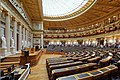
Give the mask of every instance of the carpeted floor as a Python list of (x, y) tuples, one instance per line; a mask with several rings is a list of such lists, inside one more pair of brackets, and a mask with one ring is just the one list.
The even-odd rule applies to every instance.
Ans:
[(43, 54), (40, 59), (37, 65), (33, 67), (31, 67), (31, 74), (29, 75), (27, 80), (49, 80), (48, 77), (46, 67), (46, 59), (49, 58), (61, 56), (59, 55), (47, 54)]

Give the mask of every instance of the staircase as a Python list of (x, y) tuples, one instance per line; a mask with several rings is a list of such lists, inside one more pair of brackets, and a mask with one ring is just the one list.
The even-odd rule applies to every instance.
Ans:
[(3, 70), (5, 75), (6, 73), (7, 75), (7, 68), (13, 64), (14, 64), (15, 68), (17, 66), (19, 66), (20, 62), (20, 57), (18, 56), (10, 56), (5, 58), (1, 61), (0, 66), (0, 70)]

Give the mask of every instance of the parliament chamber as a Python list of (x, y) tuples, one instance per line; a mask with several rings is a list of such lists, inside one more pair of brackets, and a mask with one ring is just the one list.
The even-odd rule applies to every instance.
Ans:
[(120, 80), (120, 0), (0, 0), (0, 80)]

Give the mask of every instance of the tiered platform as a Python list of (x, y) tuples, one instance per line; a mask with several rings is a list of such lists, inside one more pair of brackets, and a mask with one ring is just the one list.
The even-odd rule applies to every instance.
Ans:
[(120, 51), (116, 49), (112, 51), (113, 50), (107, 49), (109, 50), (101, 49), (82, 49), (84, 50), (70, 52), (64, 53), (66, 54), (58, 58), (50, 58), (46, 59), (46, 66), (49, 78), (49, 80), (113, 80), (111, 79), (115, 80), (116, 75), (118, 78), (120, 70), (120, 66), (119, 61), (120, 61), (119, 54)]

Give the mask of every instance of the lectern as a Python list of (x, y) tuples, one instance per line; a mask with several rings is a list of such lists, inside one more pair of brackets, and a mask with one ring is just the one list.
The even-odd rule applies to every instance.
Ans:
[(27, 50), (22, 50), (22, 56), (25, 60), (25, 64), (28, 63), (29, 51)]

